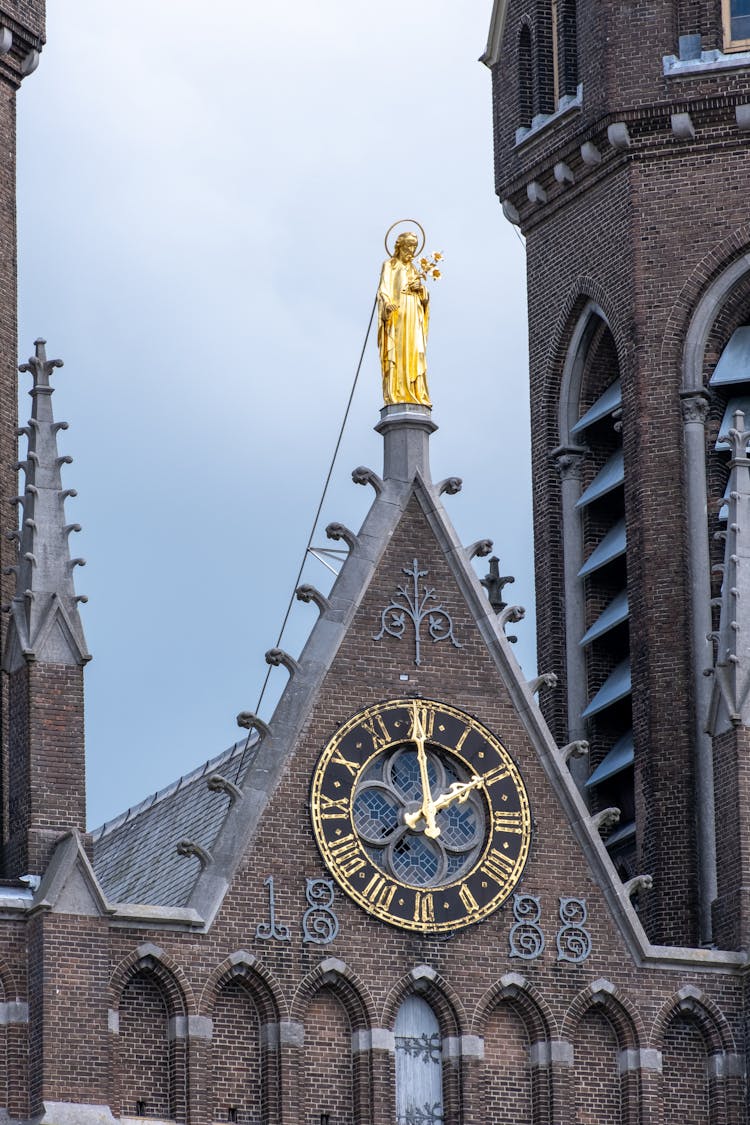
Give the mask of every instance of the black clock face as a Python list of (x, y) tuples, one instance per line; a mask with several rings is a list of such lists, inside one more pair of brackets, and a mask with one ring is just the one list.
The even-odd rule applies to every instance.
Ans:
[(449, 931), (483, 919), (503, 903), (519, 880), (530, 849), (531, 815), (525, 787), (515, 763), (498, 739), (477, 720), (451, 706), (433, 701), (408, 699), (383, 702), (354, 715), (325, 746), (313, 777), (311, 799), (314, 833), (324, 861), (344, 891), (368, 912), (400, 928), (429, 932)]

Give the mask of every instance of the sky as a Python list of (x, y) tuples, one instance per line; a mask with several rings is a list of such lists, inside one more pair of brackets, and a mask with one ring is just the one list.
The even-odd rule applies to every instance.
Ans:
[[(95, 827), (217, 754), (240, 737), (235, 715), (256, 708), (265, 674), (264, 652), (276, 644), (345, 413), (383, 259), (384, 232), (395, 219), (416, 217), (427, 230), (427, 250), (445, 254), (443, 277), (433, 283), (428, 366), (437, 432), (431, 440), (432, 477), (462, 476), (464, 491), (444, 503), (464, 543), (492, 537), (503, 573), (516, 575), (510, 598), (528, 608), (515, 651), (529, 677), (535, 673), (524, 246), (504, 217), (493, 191), (490, 74), (477, 60), (486, 45), (491, 0), (381, 0), (377, 6), (327, 0), (270, 5), (249, 1), (131, 0), (126, 6), (94, 0), (48, 0), (47, 42), (39, 66), (18, 94), (19, 359), (27, 359), (39, 334), (66, 365), (54, 374), (56, 417), (71, 424), (60, 436), (60, 452), (74, 457), (63, 478), (79, 495), (67, 502), (67, 519), (83, 524), (72, 548), (88, 565), (76, 572), (77, 590), (90, 598), (81, 615), (93, 661), (85, 668), (89, 827)], [(333, 519), (358, 529), (373, 493), (351, 483), (351, 470), (360, 463), (382, 471), (382, 441), (373, 431), (381, 404), (379, 363), (371, 336), (313, 544), (329, 546), (323, 530)], [(316, 617), (316, 609), (295, 602), (281, 646), (298, 656)], [(275, 668), (258, 713), (269, 720), (287, 673)], [(309, 556), (302, 579), (328, 590), (332, 576)], [(27, 376), (21, 376), (21, 421), (28, 417)]]

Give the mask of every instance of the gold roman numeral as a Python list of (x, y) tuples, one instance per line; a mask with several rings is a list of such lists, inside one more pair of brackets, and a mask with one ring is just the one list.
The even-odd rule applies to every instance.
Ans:
[(523, 834), (523, 815), (521, 811), (495, 811), (493, 814), (494, 831), (515, 834)]
[(506, 765), (499, 765), (484, 775), (485, 786), (490, 786), (509, 777), (510, 772)]
[(416, 895), (413, 919), (417, 922), (427, 923), (434, 922), (434, 901), (432, 893), (416, 891)]
[(507, 881), (514, 868), (514, 863), (510, 860), (501, 852), (497, 848), (491, 849), (487, 858), (481, 868), (482, 873), (492, 879), (500, 885), (504, 885)]
[(467, 885), (463, 884), (459, 891), (459, 896), (464, 907), (469, 912), (476, 912), (479, 908), (478, 903), (469, 889)]
[(374, 751), (378, 751), (392, 742), (392, 737), (380, 714), (377, 713), (362, 720), (361, 724), (361, 728), (369, 734), (372, 739)]
[(363, 890), (364, 895), (372, 904), (385, 910), (389, 909), (392, 900), (397, 890), (397, 886), (389, 881), (381, 875), (375, 874)]
[(360, 764), (349, 760), (343, 756), (340, 748), (337, 748), (332, 757), (332, 762), (333, 762), (346, 768), (352, 776), (356, 776), (360, 768)]
[(339, 799), (333, 799), (321, 793), (320, 806), (320, 816), (321, 820), (336, 819), (347, 819), (349, 812), (349, 800), (346, 796)]
[(455, 747), (456, 753), (461, 753), (463, 746), (465, 742), (472, 730), (472, 726), (467, 726), (462, 733), (456, 743)]
[(329, 848), (342, 875), (347, 878), (366, 866), (366, 861), (361, 857), (358, 842), (355, 836), (351, 833), (329, 844)]

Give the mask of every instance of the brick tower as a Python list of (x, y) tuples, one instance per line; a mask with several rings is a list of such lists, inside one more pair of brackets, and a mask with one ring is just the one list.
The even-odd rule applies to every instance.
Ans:
[[(540, 665), (560, 673), (558, 695), (545, 701), (545, 713), (557, 739), (588, 738), (591, 757), (580, 784), (593, 811), (616, 806), (622, 813), (606, 844), (624, 880), (637, 869), (653, 874), (654, 890), (640, 896), (639, 910), (652, 940), (681, 945), (714, 940), (725, 946), (747, 945), (748, 929), (740, 917), (750, 788), (736, 747), (749, 737), (743, 706), (712, 707), (712, 669), (728, 659), (715, 644), (728, 507), (722, 500), (729, 476), (731, 418), (750, 393), (750, 236), (747, 151), (750, 140), (750, 6), (746, 0), (664, 0), (628, 6), (608, 0), (496, 0), (485, 63), (492, 69), (496, 187), (506, 217), (524, 232), (527, 248), (534, 499)], [(736, 644), (730, 659), (746, 666), (750, 648), (730, 613)]]
[[(16, 163), (16, 94), (24, 78), (32, 73), (38, 65), (45, 34), (45, 0), (0, 0), (0, 138), (3, 153), (0, 163), (0, 603), (7, 607), (15, 591), (14, 573), (10, 568), (16, 564), (17, 543), (5, 534), (15, 529), (15, 516), (9, 505), (17, 492), (17, 382), (18, 347), (17, 334)], [(8, 787), (8, 711), (7, 684), (3, 681), (0, 726), (0, 742), (2, 746), (2, 788), (0, 792), (0, 816), (3, 826), (3, 841), (7, 835), (9, 812)], [(0, 644), (4, 644), (9, 616), (5, 613), (0, 616)]]

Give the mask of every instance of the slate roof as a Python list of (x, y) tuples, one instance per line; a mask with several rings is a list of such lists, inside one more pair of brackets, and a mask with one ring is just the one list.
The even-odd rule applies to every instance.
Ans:
[(109, 901), (170, 906), (185, 906), (200, 871), (200, 860), (195, 856), (178, 854), (177, 845), (186, 839), (210, 852), (230, 807), (229, 793), (209, 789), (207, 782), (212, 775), (219, 774), (240, 786), (256, 756), (260, 741), (255, 733), (250, 740), (243, 738), (225, 751), (93, 832), (95, 871)]

